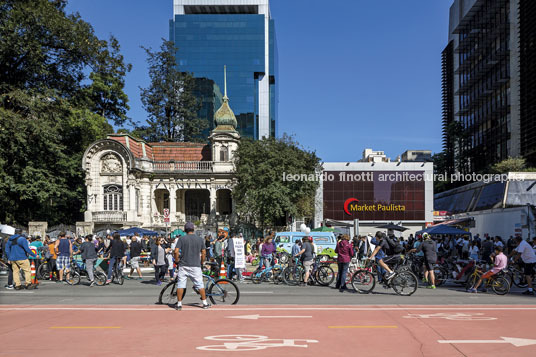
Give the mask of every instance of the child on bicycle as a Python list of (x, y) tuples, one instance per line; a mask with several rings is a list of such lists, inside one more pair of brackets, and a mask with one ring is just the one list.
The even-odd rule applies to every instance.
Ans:
[(503, 253), (503, 247), (499, 245), (495, 246), (495, 252), (491, 256), (494, 260), (494, 267), (490, 270), (483, 274), (479, 279), (475, 286), (468, 290), (472, 293), (477, 293), (477, 289), (482, 283), (484, 279), (487, 279), (505, 269), (507, 265), (508, 259)]

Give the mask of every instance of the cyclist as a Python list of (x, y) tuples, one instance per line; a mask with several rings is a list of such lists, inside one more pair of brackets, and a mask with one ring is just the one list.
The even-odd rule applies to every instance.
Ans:
[(524, 240), (519, 236), (515, 238), (516, 245), (516, 249), (510, 253), (510, 256), (515, 255), (518, 260), (520, 256), (523, 265), (525, 278), (526, 278), (528, 286), (528, 290), (522, 293), (524, 295), (534, 295), (533, 287), (532, 282), (532, 276), (534, 273), (534, 268), (536, 264), (536, 255), (534, 251), (530, 245)]
[(388, 242), (384, 239), (384, 235), (381, 231), (377, 231), (373, 239), (372, 237), (371, 244), (375, 245), (375, 249), (369, 259), (376, 259), (376, 260), (380, 266), (380, 270), (381, 276), (383, 272), (382, 269), (388, 272), (385, 276), (385, 279), (388, 280), (394, 276), (394, 273), (383, 260), (386, 256), (386, 252), (388, 252), (390, 248)]
[(201, 296), (203, 309), (208, 309), (211, 305), (207, 302), (205, 290), (203, 285), (203, 281), (201, 263), (205, 261), (206, 255), (206, 249), (204, 239), (194, 234), (195, 225), (191, 222), (186, 222), (184, 229), (186, 235), (180, 238), (177, 242), (174, 252), (175, 261), (178, 262), (177, 285), (177, 303), (175, 309), (182, 310), (182, 297), (186, 284), (187, 278), (191, 279), (194, 285), (194, 289), (198, 291)]
[(470, 289), (467, 291), (473, 293), (477, 293), (477, 289), (481, 284), (483, 280), (489, 278), (494, 275), (505, 269), (507, 265), (508, 259), (503, 253), (503, 246), (496, 245), (494, 254), (490, 257), (494, 258), (494, 267), (490, 270), (485, 273), (481, 276), (476, 284)]

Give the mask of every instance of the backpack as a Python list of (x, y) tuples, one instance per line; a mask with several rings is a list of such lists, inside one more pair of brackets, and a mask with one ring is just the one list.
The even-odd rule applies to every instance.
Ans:
[(395, 241), (394, 239), (388, 236), (385, 236), (384, 238), (387, 242), (389, 246), (390, 254), (388, 255), (399, 254), (403, 251), (403, 248), (400, 242)]

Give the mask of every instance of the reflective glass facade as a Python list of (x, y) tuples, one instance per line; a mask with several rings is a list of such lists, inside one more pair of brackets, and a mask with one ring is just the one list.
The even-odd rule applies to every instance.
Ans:
[(224, 84), (223, 66), (227, 65), (227, 89), (231, 107), (237, 119), (239, 132), (243, 137), (258, 138), (259, 108), (259, 84), (265, 73), (265, 33), (269, 33), (269, 59), (270, 77), (269, 97), (265, 100), (270, 103), (270, 134), (275, 136), (277, 119), (276, 102), (276, 87), (277, 65), (275, 34), (273, 20), (268, 21), (270, 29), (265, 32), (265, 16), (260, 14), (185, 14), (176, 16), (170, 23), (170, 40), (174, 41), (178, 51), (176, 56), (179, 69), (193, 74), (202, 85), (196, 93), (204, 104), (198, 115), (209, 122), (207, 133), (214, 128), (213, 114), (220, 107)]

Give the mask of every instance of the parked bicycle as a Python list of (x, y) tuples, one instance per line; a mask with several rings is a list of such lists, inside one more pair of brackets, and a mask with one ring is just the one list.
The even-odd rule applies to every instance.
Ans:
[[(322, 263), (319, 258), (315, 258), (313, 265), (313, 268), (311, 272), (309, 281), (304, 283), (317, 284), (323, 286), (328, 286), (334, 281), (335, 277), (335, 273), (333, 269), (328, 265)], [(294, 264), (287, 267), (283, 272), (283, 279), (287, 285), (295, 285), (300, 284), (304, 280), (305, 270), (302, 264), (299, 260), (299, 258), (294, 258)]]
[(251, 274), (251, 279), (254, 284), (259, 284), (264, 281), (271, 279), (276, 285), (283, 281), (283, 267), (278, 263), (278, 259), (275, 258), (272, 265), (263, 269), (260, 267), (255, 271)]
[[(206, 281), (205, 286), (206, 296), (211, 300), (212, 304), (229, 304), (234, 305), (239, 301), (240, 293), (238, 286), (229, 279), (215, 279), (208, 275), (203, 275), (203, 279)], [(177, 301), (177, 276), (169, 282), (166, 286), (164, 286), (160, 292), (157, 304), (174, 305)], [(187, 289), (184, 289), (183, 298), (186, 294)], [(199, 294), (199, 292), (194, 287), (194, 291)]]

